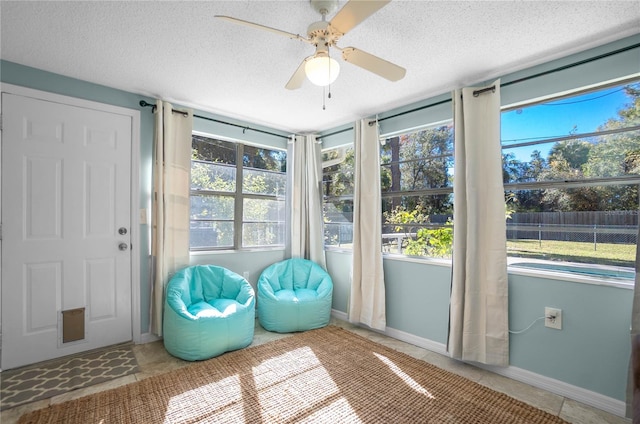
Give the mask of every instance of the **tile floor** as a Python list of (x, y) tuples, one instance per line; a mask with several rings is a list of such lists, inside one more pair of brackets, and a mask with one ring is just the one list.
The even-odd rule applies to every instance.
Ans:
[[(588, 406), (572, 400), (455, 360), (448, 357), (383, 335), (332, 317), (331, 324), (342, 327), (375, 341), (430, 363), (507, 394), (539, 408), (562, 417), (569, 422), (577, 424), (630, 424), (631, 421)], [(0, 423), (5, 424), (16, 423), (19, 417), (26, 412), (122, 385), (128, 384), (152, 376), (191, 364), (171, 356), (166, 352), (161, 341), (133, 346), (140, 369), (138, 373), (104, 383), (70, 392), (47, 399), (16, 407), (0, 413)], [(272, 333), (262, 329), (256, 320), (255, 336), (252, 345), (259, 345), (280, 338), (290, 336), (286, 334)]]

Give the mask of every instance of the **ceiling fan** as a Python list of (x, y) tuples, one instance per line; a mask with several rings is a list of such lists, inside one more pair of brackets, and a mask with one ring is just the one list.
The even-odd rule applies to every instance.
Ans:
[(215, 17), (239, 24), (244, 25), (282, 35), (292, 39), (299, 40), (315, 46), (316, 53), (305, 58), (291, 77), (285, 87), (291, 90), (300, 88), (306, 76), (314, 85), (325, 86), (331, 84), (337, 78), (339, 71), (339, 63), (330, 56), (330, 47), (341, 51), (343, 60), (376, 74), (391, 81), (398, 81), (406, 75), (406, 69), (383, 59), (354, 47), (341, 48), (336, 44), (340, 38), (374, 13), (390, 2), (391, 0), (372, 1), (368, 0), (349, 0), (339, 12), (327, 23), (326, 16), (337, 8), (338, 0), (310, 0), (311, 6), (322, 15), (322, 20), (311, 24), (307, 30), (307, 37), (251, 22), (227, 16), (216, 15)]

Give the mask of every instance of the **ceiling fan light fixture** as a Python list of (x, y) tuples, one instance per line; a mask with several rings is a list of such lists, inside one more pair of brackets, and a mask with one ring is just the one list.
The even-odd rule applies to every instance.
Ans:
[(329, 48), (335, 48), (341, 52), (343, 60), (373, 73), (390, 81), (397, 81), (405, 77), (406, 69), (376, 56), (354, 47), (339, 48), (337, 44), (338, 40), (392, 0), (386, 0), (366, 1), (362, 0), (347, 0), (344, 5), (330, 21), (325, 18), (337, 8), (339, 0), (307, 0), (315, 10), (322, 15), (322, 20), (310, 24), (307, 29), (307, 37), (259, 24), (227, 16), (217, 15), (214, 17), (277, 34), (315, 46), (316, 50), (315, 55), (304, 58), (284, 87), (289, 90), (295, 90), (301, 88), (306, 76), (313, 84), (324, 87), (332, 83), (337, 79), (340, 68), (339, 63), (329, 56)]
[(305, 66), (305, 73), (307, 77), (314, 85), (321, 86), (326, 86), (334, 82), (338, 76), (340, 68), (339, 63), (334, 59), (326, 55), (316, 55), (316, 56), (306, 61)]

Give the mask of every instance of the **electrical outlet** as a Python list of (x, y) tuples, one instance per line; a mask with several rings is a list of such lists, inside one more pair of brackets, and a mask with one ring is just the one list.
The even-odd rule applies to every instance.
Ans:
[(250, 272), (248, 271), (244, 271), (243, 274), (243, 278), (246, 280), (248, 280), (250, 275)]
[(545, 327), (561, 330), (562, 328), (562, 310), (557, 308), (545, 307)]

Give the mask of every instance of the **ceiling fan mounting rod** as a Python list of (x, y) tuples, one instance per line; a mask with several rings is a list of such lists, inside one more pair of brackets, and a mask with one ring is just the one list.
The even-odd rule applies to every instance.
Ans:
[(310, 0), (310, 5), (311, 3), (312, 8), (322, 15), (322, 19), (325, 20), (326, 15), (333, 13), (337, 8), (338, 4), (338, 0)]
[(316, 52), (315, 56), (328, 56), (329, 52), (329, 45), (325, 43), (321, 43), (316, 45)]

